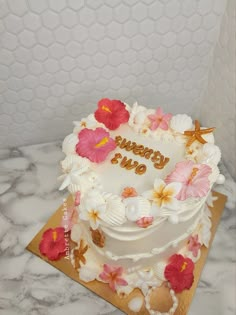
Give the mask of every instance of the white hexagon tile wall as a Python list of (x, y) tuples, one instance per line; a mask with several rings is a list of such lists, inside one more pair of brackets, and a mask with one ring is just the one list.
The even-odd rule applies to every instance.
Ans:
[(186, 112), (192, 115), (199, 113), (199, 106), (208, 82), (208, 74), (212, 61), (214, 48), (216, 44), (227, 0), (76, 0), (0, 0), (0, 144), (5, 147), (37, 143), (61, 139), (70, 132), (73, 120), (83, 117), (94, 109), (98, 100), (103, 97), (118, 98), (130, 103), (136, 101), (151, 107), (161, 104), (174, 113)]
[(222, 152), (224, 162), (233, 177), (236, 179), (236, 105), (235, 68), (236, 62), (235, 58), (236, 54), (235, 29), (236, 23), (235, 25), (236, 1), (234, 0), (228, 0), (227, 7), (222, 21), (220, 35), (214, 53), (214, 57), (213, 64), (210, 70), (208, 84), (201, 108), (201, 120), (208, 126), (216, 126), (216, 140), (220, 145)]

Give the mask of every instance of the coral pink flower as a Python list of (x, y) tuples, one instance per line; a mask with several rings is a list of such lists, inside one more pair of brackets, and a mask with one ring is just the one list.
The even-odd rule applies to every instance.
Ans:
[(184, 200), (190, 197), (201, 197), (205, 196), (208, 192), (210, 188), (210, 182), (208, 178), (212, 171), (209, 165), (202, 164), (196, 164), (192, 161), (185, 161), (176, 163), (175, 170), (168, 175), (165, 180), (166, 183), (177, 182), (181, 183), (182, 185), (181, 189), (176, 197), (179, 200)]
[(136, 188), (130, 187), (125, 187), (123, 190), (121, 197), (122, 196), (124, 198), (134, 197), (138, 195), (136, 190), (134, 189)]
[(118, 100), (112, 100), (106, 98), (102, 99), (98, 102), (98, 108), (95, 112), (94, 115), (97, 121), (104, 124), (108, 129), (113, 130), (117, 129), (121, 124), (128, 122), (130, 114), (129, 113), (126, 109), (125, 104)]
[(154, 219), (151, 215), (150, 217), (143, 217), (140, 219), (136, 221), (136, 223), (139, 227), (146, 228), (151, 225)]
[(99, 163), (105, 160), (107, 156), (110, 152), (116, 148), (116, 142), (111, 138), (109, 134), (105, 129), (101, 128), (96, 128), (95, 130), (84, 128), (78, 135), (79, 141), (77, 145), (76, 146), (76, 153), (81, 156), (84, 157), (88, 158), (91, 162)]
[(103, 271), (99, 276), (101, 280), (109, 284), (109, 286), (111, 289), (111, 290), (115, 292), (117, 288), (117, 286), (124, 286), (128, 285), (127, 281), (121, 277), (123, 272), (123, 268), (121, 267), (116, 266), (112, 266), (105, 264), (103, 266)]
[(72, 228), (75, 223), (77, 223), (78, 217), (78, 213), (76, 209), (77, 208), (72, 207), (70, 208), (68, 208), (67, 211), (64, 211), (63, 214), (61, 222), (61, 226), (65, 229), (65, 232), (67, 232), (71, 231)]
[(185, 289), (190, 289), (194, 280), (193, 269), (194, 271), (194, 264), (192, 260), (188, 258), (182, 257), (184, 256), (177, 254), (175, 254), (170, 257), (169, 262), (169, 263), (166, 267), (164, 273), (165, 277), (170, 283), (171, 287), (176, 293), (180, 293), (181, 292)]
[(197, 234), (194, 236), (190, 236), (189, 240), (188, 241), (188, 250), (191, 251), (194, 257), (197, 257), (198, 253), (198, 251), (201, 247), (201, 243), (198, 240), (198, 236)]
[(40, 253), (45, 256), (50, 260), (58, 260), (62, 257), (65, 256), (66, 251), (65, 230), (63, 227), (58, 227), (53, 229), (51, 228), (49, 229), (44, 232), (41, 240), (39, 246)]
[(171, 118), (172, 118), (172, 114), (164, 114), (164, 113), (161, 108), (158, 108), (156, 111), (156, 113), (151, 115), (148, 115), (148, 119), (152, 122), (151, 123), (150, 129), (152, 130), (156, 130), (158, 127), (164, 130), (168, 130), (168, 124)]

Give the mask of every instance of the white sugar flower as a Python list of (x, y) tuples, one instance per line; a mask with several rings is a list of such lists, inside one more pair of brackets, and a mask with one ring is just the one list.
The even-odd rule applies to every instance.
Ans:
[(175, 197), (179, 192), (181, 188), (181, 184), (179, 183), (174, 182), (169, 184), (167, 184), (162, 180), (157, 178), (154, 182), (154, 189), (152, 190), (147, 191), (142, 194), (144, 197), (152, 201), (154, 205), (160, 208), (164, 207), (174, 209), (176, 208), (177, 199)]
[(90, 225), (93, 230), (96, 230), (101, 222), (102, 221), (102, 217), (105, 213), (106, 209), (106, 204), (103, 198), (99, 192), (95, 190), (94, 190), (90, 192), (83, 198), (83, 200), (81, 203), (79, 208), (80, 212), (79, 216), (81, 220), (89, 221)]
[(84, 118), (80, 121), (74, 121), (73, 123), (75, 127), (74, 128), (73, 133), (77, 133), (76, 134), (82, 130), (84, 128), (95, 129), (93, 128), (101, 127), (105, 128), (103, 124), (100, 123), (95, 119), (94, 114), (90, 114), (88, 117)]
[(186, 148), (186, 158), (189, 160), (191, 160), (195, 162), (198, 162), (198, 158), (199, 150), (201, 150), (201, 144), (197, 142), (193, 142), (190, 146)]
[(148, 292), (149, 288), (149, 287), (153, 287), (160, 286), (162, 282), (162, 281), (156, 278), (154, 274), (153, 270), (148, 270), (150, 271), (140, 271), (138, 272), (139, 278), (136, 283), (136, 287), (140, 288), (145, 297)]

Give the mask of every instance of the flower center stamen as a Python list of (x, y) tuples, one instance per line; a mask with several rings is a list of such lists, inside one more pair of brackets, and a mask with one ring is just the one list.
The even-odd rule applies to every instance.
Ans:
[(86, 127), (87, 125), (85, 121), (82, 121), (80, 125), (82, 126), (80, 127)]
[(180, 272), (183, 272), (186, 268), (188, 264), (186, 263), (188, 262), (184, 262), (181, 268)]
[(101, 107), (102, 109), (103, 110), (107, 112), (112, 113), (112, 111), (106, 106), (103, 106)]
[(99, 148), (103, 146), (109, 141), (108, 137), (105, 137), (99, 141), (95, 146), (97, 148)]
[(99, 218), (99, 214), (98, 211), (97, 211), (93, 209), (89, 212), (89, 214), (90, 218), (94, 221), (96, 222)]
[(55, 231), (53, 231), (52, 234), (53, 241), (55, 242), (57, 238), (57, 232)]
[(197, 174), (199, 170), (198, 168), (193, 168), (190, 176), (188, 182), (188, 184), (191, 184), (194, 178)]

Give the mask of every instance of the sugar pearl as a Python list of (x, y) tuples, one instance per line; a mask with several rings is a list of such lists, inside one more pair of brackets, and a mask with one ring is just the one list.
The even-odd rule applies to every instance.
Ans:
[(223, 174), (219, 174), (219, 175), (216, 181), (217, 184), (223, 184), (225, 181), (225, 176)]

